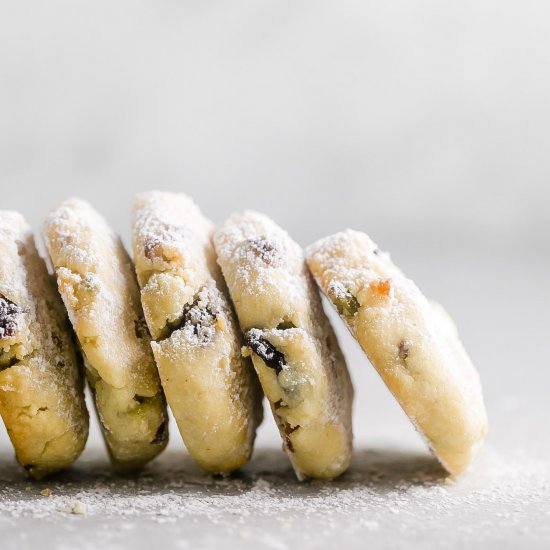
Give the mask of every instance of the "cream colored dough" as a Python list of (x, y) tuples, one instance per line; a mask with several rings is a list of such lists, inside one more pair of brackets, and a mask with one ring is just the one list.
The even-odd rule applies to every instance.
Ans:
[(348, 468), (352, 446), (351, 411), (353, 392), (345, 361), (333, 331), (323, 311), (319, 295), (305, 264), (302, 250), (285, 232), (266, 216), (252, 211), (234, 215), (215, 233), (215, 244), (220, 265), (234, 303), (241, 327), (245, 333), (246, 353), (250, 354), (280, 431), (284, 447), (300, 480), (308, 477), (326, 479), (338, 476)]
[(479, 377), (460, 341), (453, 323), (441, 306), (430, 303), (411, 280), (406, 278), (384, 253), (363, 233), (349, 230), (318, 241), (306, 250), (308, 264), (318, 284), (336, 308), (382, 378), (445, 468), (452, 474), (459, 474), (468, 467), (478, 452), (487, 431), (487, 419)]
[(153, 338), (152, 346), (167, 399), (189, 453), (206, 471), (228, 474), (244, 465), (251, 456), (256, 429), (262, 418), (261, 392), (251, 361), (241, 356), (242, 337), (235, 319), (218, 266), (211, 240), (213, 226), (201, 213), (196, 205), (184, 194), (153, 192), (138, 194), (134, 202), (133, 229), (133, 252), (146, 319)]
[(84, 403), (83, 380), (78, 358), (72, 339), (70, 326), (53, 280), (48, 274), (45, 263), (38, 254), (30, 228), (21, 216), (14, 212), (0, 212), (0, 335), (0, 412), (15, 450), (18, 460), (31, 477), (39, 478), (70, 466), (82, 452), (88, 435), (88, 414)]
[(98, 213), (87, 203), (78, 199), (71, 199), (64, 202), (48, 216), (43, 229), (47, 249), (57, 276), (58, 286), (84, 355), (88, 380), (92, 389), (99, 418), (113, 465), (117, 470), (126, 471), (137, 469), (160, 453), (167, 443), (167, 421), (165, 401), (150, 345), (150, 337), (145, 323), (133, 266), (121, 242)]

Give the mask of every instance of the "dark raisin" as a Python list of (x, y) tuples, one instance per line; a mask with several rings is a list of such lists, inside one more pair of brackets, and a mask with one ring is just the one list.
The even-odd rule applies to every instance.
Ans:
[(10, 357), (8, 361), (4, 360), (2, 354), (0, 354), (0, 372), (9, 368), (10, 368), (20, 362), (20, 359), (19, 359), (15, 356)]
[(152, 260), (156, 258), (159, 254), (161, 250), (161, 246), (159, 240), (150, 240), (152, 241), (147, 241), (144, 247), (144, 255), (147, 259)]
[(279, 264), (281, 259), (281, 255), (279, 250), (275, 243), (264, 237), (249, 240), (249, 247), (256, 257), (260, 258), (267, 266), (275, 266)]
[(212, 340), (215, 332), (215, 325), (217, 318), (217, 310), (213, 305), (205, 306), (198, 305), (201, 300), (198, 296), (193, 303), (185, 306), (183, 310), (180, 318), (172, 322), (167, 323), (163, 332), (163, 339), (169, 338), (175, 331), (190, 327), (193, 334), (198, 338), (199, 342), (204, 344)]
[(134, 324), (135, 334), (137, 338), (141, 339), (150, 335), (149, 334), (148, 328), (146, 322), (143, 318), (139, 318), (134, 321)]
[(359, 310), (360, 305), (356, 297), (342, 284), (338, 282), (332, 282), (328, 288), (328, 297), (336, 307), (340, 315), (353, 316)]
[(290, 440), (290, 435), (297, 430), (299, 426), (292, 427), (286, 420), (282, 420), (282, 425), (284, 436), (284, 445), (288, 450), (290, 452), (294, 452), (294, 450), (291, 439)]
[(410, 354), (411, 342), (407, 340), (402, 340), (399, 344), (398, 348), (399, 352), (399, 355), (400, 359), (405, 360), (409, 357)]
[(162, 443), (166, 440), (167, 434), (167, 424), (166, 422), (162, 422), (159, 427), (156, 433), (155, 437), (151, 442), (151, 444), (157, 445)]
[(172, 334), (178, 330), (182, 329), (185, 323), (184, 317), (183, 316), (173, 321), (168, 321), (164, 327), (162, 331), (162, 337), (158, 340), (164, 340), (170, 338)]
[(286, 364), (285, 356), (274, 347), (271, 343), (261, 336), (261, 332), (256, 329), (251, 329), (245, 336), (245, 344), (251, 348), (264, 362), (268, 367), (274, 369), (277, 375), (282, 371)]
[(284, 421), (283, 429), (286, 436), (289, 436), (299, 428), (299, 426), (292, 427), (287, 421)]
[(22, 309), (13, 302), (1, 295), (0, 296), (0, 339), (13, 337), (19, 329), (19, 323), (20, 325)]

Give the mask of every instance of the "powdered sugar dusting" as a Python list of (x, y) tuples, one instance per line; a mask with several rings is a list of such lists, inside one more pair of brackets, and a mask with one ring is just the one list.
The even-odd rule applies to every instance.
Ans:
[(224, 305), (216, 288), (212, 285), (209, 287), (205, 287), (197, 294), (197, 301), (188, 308), (185, 315), (185, 321), (182, 329), (183, 335), (183, 340), (187, 341), (190, 346), (210, 343), (213, 339), (216, 332), (216, 321), (218, 316), (222, 314)]
[(289, 275), (301, 271), (303, 256), (301, 248), (290, 238), (288, 234), (265, 215), (251, 211), (246, 211), (242, 214), (234, 214), (215, 235), (216, 249), (222, 267), (226, 262), (235, 261), (238, 265), (238, 276), (244, 284), (249, 285), (251, 292), (267, 292), (275, 285), (279, 285), (281, 294), (287, 295), (289, 302), (295, 302), (304, 297), (305, 289), (300, 278), (290, 276), (274, 279), (278, 269), (285, 270)]
[[(548, 465), (518, 453), (508, 456), (488, 452), (475, 471), (455, 482), (446, 477), (433, 460), (426, 456), (411, 455), (403, 451), (358, 451), (349, 472), (341, 479), (331, 482), (296, 483), (278, 451), (265, 449), (239, 478), (220, 480), (201, 474), (188, 463), (181, 465), (181, 457), (169, 452), (137, 479), (114, 479), (93, 460), (87, 463), (88, 475), (83, 469), (66, 475), (64, 479), (32, 485), (11, 476), (6, 468), (1, 469), (0, 526), (8, 533), (27, 518), (71, 532), (74, 524), (81, 536), (113, 543), (103, 528), (115, 521), (118, 531), (151, 530), (161, 540), (203, 541), (224, 535), (225, 544), (248, 543), (273, 548), (312, 548), (344, 541), (365, 544), (368, 540), (390, 534), (396, 548), (409, 547), (411, 540), (437, 541), (438, 548), (445, 548), (458, 539), (466, 547), (489, 540), (550, 541), (549, 508), (540, 505), (550, 501), (550, 473)], [(528, 530), (536, 526), (538, 538), (530, 539)], [(47, 497), (41, 494), (46, 487), (51, 492)], [(447, 530), (450, 523), (454, 526), (452, 536)]]
[[(133, 232), (134, 259), (137, 265), (138, 278), (143, 287), (152, 268), (160, 272), (169, 270), (175, 267), (203, 272), (207, 270), (206, 261), (206, 250), (211, 246), (210, 237), (213, 231), (213, 224), (201, 214), (199, 209), (192, 199), (182, 194), (170, 194), (157, 191), (137, 194), (134, 201)], [(147, 275), (142, 275), (141, 271), (147, 271)]]

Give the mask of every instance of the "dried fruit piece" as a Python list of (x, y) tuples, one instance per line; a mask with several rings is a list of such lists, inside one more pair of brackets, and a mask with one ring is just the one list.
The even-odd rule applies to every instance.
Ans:
[(1, 295), (0, 296), (0, 339), (12, 338), (18, 331), (20, 327), (22, 309), (13, 302)]
[(328, 297), (336, 307), (340, 315), (353, 316), (359, 310), (360, 305), (356, 297), (340, 282), (332, 282), (328, 288)]
[(255, 354), (259, 356), (269, 368), (274, 369), (277, 375), (281, 372), (286, 365), (285, 356), (274, 347), (271, 343), (261, 336), (261, 331), (257, 329), (251, 329), (245, 336), (245, 344), (251, 348)]
[(178, 255), (178, 251), (173, 247), (174, 241), (178, 241), (182, 238), (186, 237), (186, 232), (184, 227), (167, 223), (159, 223), (156, 232), (145, 237), (145, 243), (143, 249), (143, 255), (149, 260), (153, 261), (159, 259), (168, 262), (173, 261)]
[(294, 449), (290, 435), (297, 430), (300, 426), (293, 427), (285, 420), (281, 418), (284, 435), (284, 442), (287, 448), (290, 452), (294, 452)]
[(205, 344), (213, 339), (215, 332), (215, 326), (217, 318), (217, 312), (215, 307), (210, 303), (206, 304), (204, 298), (202, 290), (197, 296), (193, 303), (185, 306), (181, 316), (178, 320), (172, 322), (168, 322), (164, 330), (164, 334), (162, 339), (168, 339), (176, 330), (187, 330), (197, 338), (199, 343)]
[(16, 356), (12, 356), (10, 357), (5, 354), (0, 353), (0, 372), (6, 369), (10, 368), (20, 362), (20, 359)]
[(158, 257), (161, 253), (162, 248), (161, 243), (157, 240), (151, 240), (146, 242), (144, 249), (144, 255), (148, 260), (153, 260)]
[(134, 320), (134, 326), (136, 337), (142, 339), (140, 338), (148, 337), (149, 335), (148, 327), (144, 318), (141, 318)]
[(275, 266), (279, 264), (281, 260), (281, 254), (276, 244), (272, 241), (264, 237), (249, 240), (249, 247), (256, 257), (260, 258), (267, 266)]
[(399, 358), (403, 360), (405, 360), (409, 357), (411, 346), (411, 342), (407, 340), (403, 340), (399, 343), (398, 348)]
[(197, 337), (200, 343), (206, 343), (212, 339), (215, 332), (216, 314), (208, 307), (201, 307), (198, 303), (194, 303), (193, 305), (184, 311), (183, 320), (184, 318), (183, 328), (189, 327)]
[(375, 293), (385, 297), (389, 297), (391, 293), (392, 289), (392, 283), (391, 279), (379, 279), (381, 280), (370, 282), (369, 288)]
[(163, 442), (167, 440), (168, 434), (167, 424), (166, 421), (161, 423), (156, 433), (155, 437), (151, 442), (151, 444), (155, 445), (162, 444)]

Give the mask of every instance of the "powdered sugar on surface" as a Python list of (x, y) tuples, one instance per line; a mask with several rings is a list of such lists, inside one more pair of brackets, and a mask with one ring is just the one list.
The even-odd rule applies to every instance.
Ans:
[(107, 548), (118, 548), (132, 531), (175, 548), (216, 547), (222, 535), (226, 545), (238, 544), (242, 547), (291, 548), (316, 548), (321, 540), (327, 545), (347, 541), (346, 547), (362, 547), (369, 541), (375, 543), (391, 532), (395, 548), (406, 548), (413, 541), (437, 541), (438, 548), (449, 548), (451, 540), (482, 547), (483, 540), (531, 543), (531, 547), (550, 541), (550, 467), (519, 453), (504, 457), (488, 449), (473, 471), (456, 481), (447, 478), (435, 461), (426, 455), (417, 455), (397, 450), (357, 451), (351, 469), (344, 477), (332, 482), (297, 483), (288, 464), (279, 449), (262, 449), (241, 475), (230, 479), (216, 479), (203, 474), (177, 451), (169, 451), (137, 478), (113, 478), (98, 455), (90, 457), (78, 468), (60, 478), (33, 484), (23, 479), (5, 464), (0, 467), (0, 533), (9, 534), (1, 548), (18, 548), (21, 542), (34, 542), (34, 527), (40, 525), (42, 534), (51, 530), (63, 533), (66, 547), (71, 543), (85, 548), (93, 542)]

